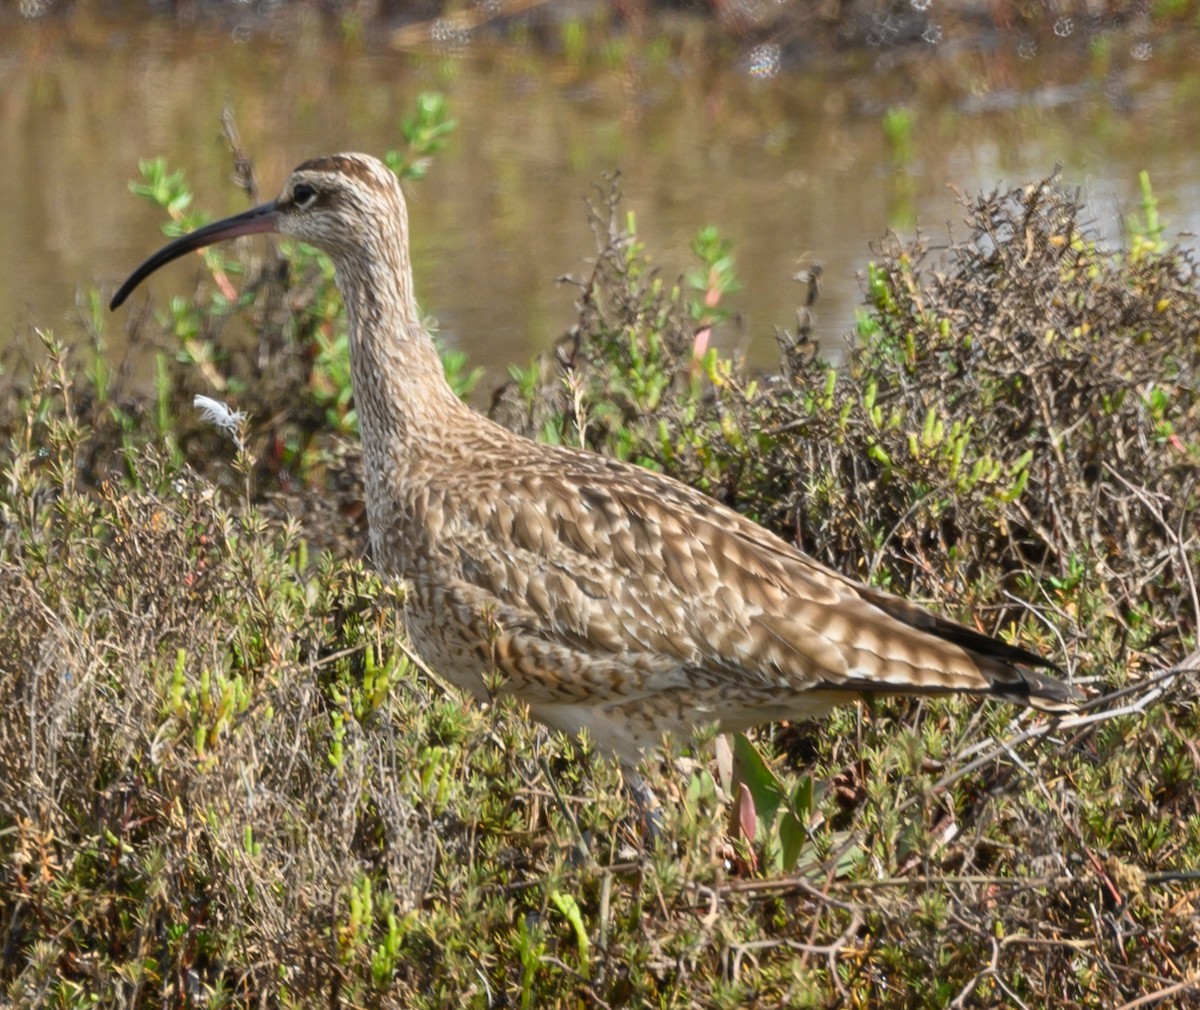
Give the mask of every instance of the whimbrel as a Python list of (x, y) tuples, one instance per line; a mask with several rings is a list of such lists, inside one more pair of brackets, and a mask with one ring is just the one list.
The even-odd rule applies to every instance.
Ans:
[(734, 731), (773, 720), (815, 718), (837, 704), (873, 694), (970, 694), (999, 697), (1054, 712), (1073, 708), (1074, 691), (1042, 670), (1055, 668), (1045, 659), (844, 577), (737, 513), (670, 477), (592, 453), (530, 442), (473, 411), (453, 394), (414, 301), (405, 200), (395, 175), (372, 156), (341, 154), (308, 161), (294, 170), (277, 200), (177, 238), (140, 265), (111, 300), (115, 309), (148, 274), (185, 253), (234, 236), (273, 231), (299, 238), (329, 253), (348, 315), (350, 364), (361, 432), (372, 555), (381, 571), (408, 580), (406, 623), (413, 645), (432, 669), (484, 700), (493, 675), (541, 721), (569, 733), (583, 730), (631, 767), (670, 730), (678, 738), (709, 722)]

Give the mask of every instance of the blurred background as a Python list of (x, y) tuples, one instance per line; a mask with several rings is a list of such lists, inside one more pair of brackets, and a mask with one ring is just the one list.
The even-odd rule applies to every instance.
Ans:
[[(556, 340), (572, 322), (575, 289), (555, 282), (564, 273), (585, 274), (594, 248), (585, 204), (619, 170), (624, 201), (665, 280), (672, 281), (699, 263), (689, 249), (699, 227), (712, 224), (731, 242), (742, 289), (727, 300), (737, 313), (717, 339), (757, 364), (775, 361), (774, 327), (792, 327), (808, 290), (793, 277), (816, 262), (823, 266), (814, 332), (827, 355), (852, 337), (871, 245), (890, 229), (940, 244), (952, 233), (958, 195), (1036, 180), (1061, 166), (1064, 182), (1084, 193), (1097, 235), (1115, 244), (1129, 215), (1142, 213), (1139, 173), (1146, 171), (1172, 239), (1196, 229), (1200, 206), (1200, 5), (1186, 0), (1117, 3), (1103, 0), (708, 0), (704, 2), (484, 0), (458, 3), (8, 0), (0, 12), (0, 347), (34, 346), (35, 326), (69, 341), (79, 332), (79, 296), (94, 284), (108, 292), (162, 242), (162, 212), (128, 192), (142, 159), (161, 156), (186, 174), (198, 209), (218, 217), (247, 207), (247, 196), (231, 182), (232, 158), (220, 126), (223, 110), (231, 113), (266, 200), (293, 166), (320, 153), (403, 149), (402, 125), (423, 93), (441, 93), (456, 127), (422, 179), (409, 186), (417, 294), (446, 339), (488, 370), (484, 388)], [(192, 287), (200, 267), (181, 264), (155, 275), (149, 288), (157, 305)], [(110, 323), (110, 345), (119, 346), (123, 324)]]

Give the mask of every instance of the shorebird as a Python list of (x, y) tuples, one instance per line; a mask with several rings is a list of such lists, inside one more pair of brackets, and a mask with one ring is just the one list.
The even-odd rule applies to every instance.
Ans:
[(406, 625), (413, 647), (436, 672), (485, 701), (496, 679), (546, 725), (574, 734), (582, 730), (631, 769), (670, 732), (679, 739), (710, 722), (733, 731), (776, 720), (815, 718), (839, 703), (877, 694), (968, 694), (999, 697), (1053, 712), (1074, 708), (1075, 691), (1043, 670), (1058, 670), (1050, 661), (838, 574), (730, 508), (663, 474), (578, 449), (534, 443), (485, 418), (453, 395), (414, 298), (405, 200), (396, 176), (378, 160), (358, 153), (311, 159), (295, 169), (276, 200), (177, 238), (139, 266), (111, 299), (114, 310), (153, 271), (187, 252), (236, 236), (278, 231), (328, 252), (347, 312), (352, 379), (361, 432), (371, 552), (380, 571), (407, 580)]

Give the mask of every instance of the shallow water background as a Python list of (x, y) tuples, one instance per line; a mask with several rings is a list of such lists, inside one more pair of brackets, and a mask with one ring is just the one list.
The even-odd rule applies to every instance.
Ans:
[[(378, 154), (401, 145), (400, 124), (423, 90), (445, 92), (459, 127), (425, 179), (409, 186), (417, 293), (448, 339), (489, 369), (488, 384), (551, 343), (571, 324), (573, 291), (555, 278), (586, 271), (592, 244), (584, 202), (618, 169), (626, 203), (664, 276), (673, 279), (695, 264), (688, 245), (700, 225), (713, 224), (732, 240), (743, 287), (730, 302), (740, 313), (719, 338), (757, 364), (775, 360), (774, 327), (792, 327), (805, 290), (792, 277), (815, 260), (824, 265), (815, 332), (830, 353), (851, 336), (872, 243), (889, 229), (911, 236), (918, 226), (936, 244), (958, 217), (954, 194), (1031, 181), (1061, 165), (1065, 182), (1085, 191), (1099, 234), (1119, 242), (1122, 217), (1138, 210), (1138, 172), (1147, 169), (1172, 236), (1196, 229), (1200, 205), (1200, 52), (1194, 32), (1147, 21), (1087, 25), (1065, 18), (1035, 31), (945, 18), (945, 6), (914, 0), (925, 30), (897, 41), (883, 29), (860, 46), (819, 45), (767, 25), (718, 25), (711, 16), (678, 12), (621, 25), (604, 4), (565, 6), (521, 26), (461, 33), (399, 15), (364, 23), (301, 5), (6, 4), (0, 14), (0, 344), (30, 345), (35, 325), (77, 339), (77, 293), (96, 283), (108, 292), (162, 240), (157, 210), (127, 192), (140, 158), (162, 155), (188, 175), (199, 207), (216, 216), (244, 209), (246, 198), (229, 183), (230, 157), (220, 134), (221, 109), (230, 108), (268, 199), (294, 164), (317, 154), (352, 148)], [(183, 262), (159, 274), (135, 300), (189, 291), (197, 271)], [(899, 108), (912, 126), (889, 135), (885, 122)], [(125, 321), (109, 322), (109, 344), (119, 349)]]

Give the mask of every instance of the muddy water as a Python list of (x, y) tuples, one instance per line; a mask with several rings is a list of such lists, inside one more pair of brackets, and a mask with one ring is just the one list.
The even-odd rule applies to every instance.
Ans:
[[(592, 246), (584, 203), (607, 173), (619, 168), (626, 200), (657, 263), (669, 278), (692, 266), (688, 245), (699, 225), (715, 224), (734, 242), (743, 289), (732, 299), (741, 316), (721, 337), (759, 363), (773, 360), (773, 326), (790, 326), (803, 293), (792, 275), (814, 259), (825, 266), (816, 326), (825, 347), (835, 348), (852, 330), (870, 245), (889, 228), (943, 238), (957, 214), (952, 186), (967, 192), (1037, 178), (1061, 163), (1066, 181), (1085, 190), (1098, 231), (1118, 241), (1121, 215), (1137, 210), (1137, 172), (1149, 170), (1164, 217), (1176, 233), (1200, 228), (1200, 48), (1187, 36), (998, 37), (986, 43), (947, 37), (916, 49), (864, 51), (774, 67), (747, 46), (702, 44), (703, 22), (672, 22), (668, 35), (589, 45), (590, 57), (520, 38), (473, 43), (453, 52), (391, 48), (386, 37), (345, 36), (327, 19), (294, 9), (267, 22), (183, 24), (135, 5), (80, 2), (65, 14), (25, 20), (11, 4), (0, 8), (0, 340), (25, 340), (34, 325), (77, 337), (76, 293), (94, 284), (111, 287), (160, 241), (159, 213), (126, 191), (140, 157), (163, 155), (188, 174), (199, 206), (217, 216), (244, 208), (246, 199), (228, 183), (229, 157), (218, 132), (221, 109), (231, 108), (267, 198), (295, 163), (319, 153), (351, 148), (378, 153), (400, 144), (400, 123), (422, 90), (444, 91), (460, 127), (425, 179), (409, 187), (418, 295), (446, 334), (495, 376), (552, 342), (570, 322), (572, 294), (555, 277), (583, 269)], [(158, 300), (189, 288), (195, 268), (179, 263), (150, 286)], [(889, 140), (883, 122), (893, 106), (912, 113), (907, 138)], [(119, 345), (125, 320), (110, 321), (110, 341)]]

